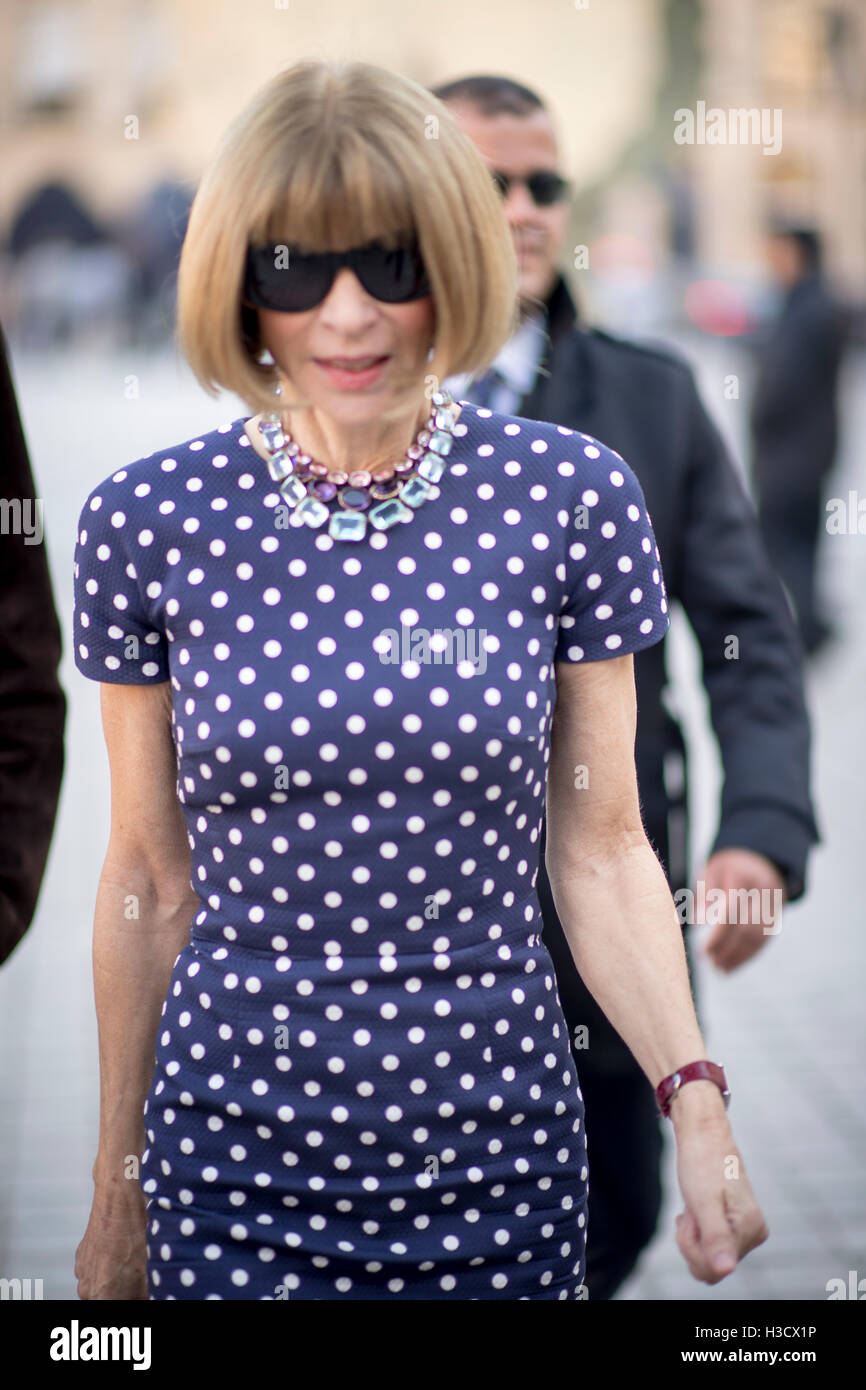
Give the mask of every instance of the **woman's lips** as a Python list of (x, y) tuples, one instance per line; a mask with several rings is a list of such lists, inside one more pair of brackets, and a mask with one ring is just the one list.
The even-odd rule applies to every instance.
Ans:
[(358, 364), (368, 364), (359, 366), (348, 365), (354, 360), (350, 358), (324, 359), (313, 359), (315, 364), (332, 384), (342, 389), (361, 389), (374, 383), (382, 373), (389, 359), (387, 355), (378, 357), (367, 356), (354, 359)]

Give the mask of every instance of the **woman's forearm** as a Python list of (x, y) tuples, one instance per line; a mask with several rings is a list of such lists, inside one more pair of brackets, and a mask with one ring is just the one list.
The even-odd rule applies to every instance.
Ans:
[(577, 967), (583, 981), (654, 1086), (678, 1068), (707, 1054), (693, 1005), (681, 927), (663, 870), (646, 837), (632, 836), (613, 851), (572, 864), (568, 871), (557, 876), (555, 866), (548, 866), (554, 902)]
[(94, 1177), (98, 1184), (121, 1189), (126, 1179), (138, 1176), (138, 1162), (144, 1146), (143, 1104), (153, 1075), (157, 1029), (175, 958), (189, 939), (190, 920), (199, 902), (189, 885), (173, 894), (159, 888), (147, 871), (105, 865), (98, 888), (93, 937), (94, 992), (98, 1023), (100, 1070), (100, 1129)]

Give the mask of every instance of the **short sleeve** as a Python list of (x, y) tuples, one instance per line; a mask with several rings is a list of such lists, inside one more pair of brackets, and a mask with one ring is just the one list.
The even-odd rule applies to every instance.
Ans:
[(660, 641), (669, 627), (668, 605), (658, 549), (640, 483), (628, 465), (615, 451), (587, 436), (582, 436), (581, 453), (591, 466), (588, 473), (583, 465), (575, 478), (572, 511), (566, 527), (566, 581), (554, 659), (563, 662), (591, 662), (637, 651)]
[(129, 476), (122, 472), (93, 490), (80, 512), (74, 555), (73, 574), (74, 661), (80, 673), (98, 682), (149, 684), (169, 680), (168, 647), (165, 633), (149, 619), (141, 588), (141, 579), (129, 554), (129, 533), (136, 520), (131, 514), (139, 501), (120, 484)]

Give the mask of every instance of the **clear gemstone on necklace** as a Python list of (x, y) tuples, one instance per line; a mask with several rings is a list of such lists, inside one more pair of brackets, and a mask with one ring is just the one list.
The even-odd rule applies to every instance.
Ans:
[(285, 448), (287, 439), (282, 427), (277, 421), (263, 420), (259, 425), (260, 432), (271, 450), (279, 450)]
[(445, 459), (434, 453), (428, 452), (418, 465), (417, 472), (419, 476), (435, 484), (440, 480), (445, 468)]
[(451, 434), (441, 430), (437, 430), (430, 436), (429, 443), (429, 448), (442, 455), (446, 455), (451, 452), (453, 441)]
[(367, 470), (362, 469), (353, 471), (349, 473), (349, 482), (352, 487), (359, 488), (365, 488), (369, 486), (372, 480), (372, 474)]
[(354, 512), (339, 510), (332, 514), (329, 530), (329, 534), (335, 539), (349, 541), (359, 541), (364, 538), (367, 528), (367, 516), (362, 512)]
[(386, 530), (398, 522), (409, 520), (413, 515), (413, 511), (404, 504), (398, 497), (381, 503), (370, 511), (369, 520), (372, 526), (379, 530)]
[(428, 499), (433, 489), (432, 485), (423, 478), (413, 474), (402, 486), (399, 495), (401, 500), (410, 507), (417, 508)]
[(294, 476), (290, 476), (283, 481), (280, 486), (280, 492), (287, 502), (294, 506), (301, 502), (308, 495), (306, 486), (300, 479)]
[(293, 468), (292, 460), (284, 450), (273, 454), (268, 460), (268, 467), (271, 478), (278, 483), (287, 477), (291, 475)]
[(308, 496), (299, 503), (295, 510), (295, 515), (301, 520), (311, 527), (318, 527), (328, 520), (330, 514), (328, 508), (323, 502), (312, 496)]

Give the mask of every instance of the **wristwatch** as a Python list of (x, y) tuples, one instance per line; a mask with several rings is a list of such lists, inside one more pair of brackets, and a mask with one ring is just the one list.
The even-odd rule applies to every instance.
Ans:
[(704, 1079), (713, 1081), (719, 1088), (722, 1094), (727, 1109), (731, 1093), (728, 1087), (726, 1077), (722, 1066), (704, 1059), (690, 1063), (663, 1079), (655, 1089), (656, 1100), (658, 1104), (660, 1117), (670, 1118), (670, 1108), (673, 1099), (683, 1085), (693, 1080)]

